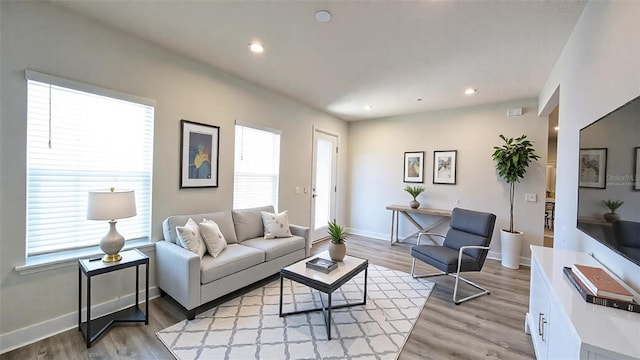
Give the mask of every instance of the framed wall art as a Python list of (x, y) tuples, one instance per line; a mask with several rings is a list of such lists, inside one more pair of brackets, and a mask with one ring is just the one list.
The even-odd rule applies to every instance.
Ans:
[(433, 176), (433, 184), (449, 184), (453, 185), (456, 184), (456, 164), (457, 150), (446, 150), (444, 151), (434, 151)]
[(404, 174), (403, 181), (406, 183), (423, 183), (424, 163), (424, 151), (420, 151), (416, 152), (404, 152)]
[(589, 148), (587, 149), (580, 149), (579, 156), (579, 187), (588, 188), (593, 188), (606, 189), (607, 148)]
[(180, 188), (193, 188), (218, 187), (219, 134), (219, 127), (185, 120), (181, 120), (181, 153)]

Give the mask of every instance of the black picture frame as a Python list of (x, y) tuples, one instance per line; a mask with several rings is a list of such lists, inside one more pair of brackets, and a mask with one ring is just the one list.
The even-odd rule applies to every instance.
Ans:
[(579, 150), (579, 187), (584, 188), (589, 188), (606, 189), (607, 154), (607, 148), (584, 148)]
[(638, 191), (640, 191), (640, 147), (635, 147), (635, 159), (633, 186), (633, 190)]
[(456, 184), (457, 166), (457, 150), (442, 150), (440, 151), (434, 151), (433, 172), (433, 184), (441, 184), (454, 185)]
[(406, 183), (423, 183), (424, 165), (424, 151), (416, 151), (412, 152), (404, 152), (404, 162), (403, 181)]
[(220, 128), (217, 126), (200, 123), (182, 119), (180, 123), (181, 127), (180, 156), (180, 189), (189, 188), (213, 188), (218, 187), (219, 153), (219, 144)]

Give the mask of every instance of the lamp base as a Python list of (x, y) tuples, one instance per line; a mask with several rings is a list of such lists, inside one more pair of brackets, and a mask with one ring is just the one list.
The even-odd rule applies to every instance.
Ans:
[(118, 253), (114, 254), (106, 254), (102, 259), (103, 262), (108, 263), (115, 262), (119, 262), (122, 258), (122, 256)]
[(119, 252), (123, 247), (125, 242), (124, 238), (117, 232), (116, 227), (116, 221), (112, 220), (109, 221), (110, 227), (109, 232), (101, 239), (100, 244), (100, 248), (105, 254), (102, 261), (107, 263), (116, 262), (120, 261), (122, 258)]

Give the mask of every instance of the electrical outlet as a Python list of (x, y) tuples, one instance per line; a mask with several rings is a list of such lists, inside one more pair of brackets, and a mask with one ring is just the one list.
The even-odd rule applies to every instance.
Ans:
[(535, 202), (537, 201), (537, 197), (535, 193), (526, 193), (525, 196), (525, 201), (528, 202)]

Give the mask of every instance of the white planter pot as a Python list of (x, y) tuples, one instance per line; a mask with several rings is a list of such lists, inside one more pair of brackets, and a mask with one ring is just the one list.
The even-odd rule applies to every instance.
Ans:
[(507, 268), (514, 269), (519, 269), (519, 265), (520, 255), (523, 238), (523, 233), (519, 232), (511, 233), (504, 229), (501, 229), (500, 237), (501, 239), (501, 244), (502, 258), (501, 262), (502, 266)]

